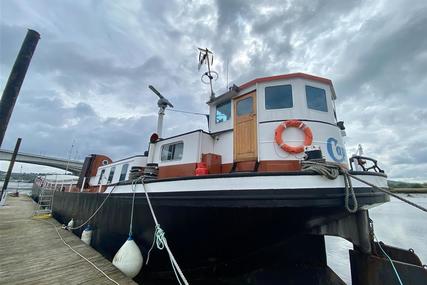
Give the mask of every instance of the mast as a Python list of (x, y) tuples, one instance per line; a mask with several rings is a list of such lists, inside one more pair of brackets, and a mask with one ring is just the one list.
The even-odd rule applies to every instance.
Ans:
[[(213, 54), (208, 48), (202, 49), (204, 48), (198, 48), (199, 52), (199, 60), (198, 69), (200, 70), (201, 66), (206, 63), (208, 71), (202, 75), (201, 80), (203, 83), (211, 85), (210, 86), (210, 98), (211, 102), (215, 97), (215, 93), (213, 91), (212, 81), (218, 79), (218, 73), (215, 71), (211, 70), (211, 67), (213, 63)], [(205, 77), (210, 81), (206, 81)]]
[(172, 108), (174, 108), (174, 107), (160, 92), (151, 85), (149, 85), (149, 87), (152, 91), (154, 93), (159, 97), (157, 104), (159, 108), (158, 116), (157, 129), (157, 133), (159, 138), (163, 137), (162, 136), (163, 124), (163, 118), (165, 114), (165, 110), (168, 106)]

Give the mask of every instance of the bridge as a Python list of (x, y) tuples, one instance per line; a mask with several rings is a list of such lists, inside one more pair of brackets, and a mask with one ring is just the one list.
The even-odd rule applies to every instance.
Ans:
[[(37, 155), (25, 153), (18, 153), (16, 158), (16, 162), (20, 162), (25, 163), (40, 165), (53, 167), (70, 171), (75, 175), (79, 175), (83, 166), (83, 162), (79, 161), (50, 157), (41, 155)], [(10, 161), (12, 156), (13, 151), (5, 150), (0, 148), (0, 160)]]

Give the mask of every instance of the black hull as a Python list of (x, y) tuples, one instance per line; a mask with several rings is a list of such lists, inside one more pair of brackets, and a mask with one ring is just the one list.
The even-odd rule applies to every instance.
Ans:
[[(314, 236), (309, 234), (311, 228), (348, 215), (344, 207), (344, 189), (318, 189), (286, 191), (286, 196), (278, 196), (278, 191), (268, 190), (261, 192), (253, 191), (234, 193), (203, 193), (199, 195), (173, 194), (164, 193), (150, 195), (154, 210), (161, 226), (166, 233), (167, 240), (178, 262), (188, 278), (192, 280), (200, 280), (200, 284), (208, 284), (207, 280), (211, 280), (212, 284), (259, 284), (246, 281), (270, 270), (281, 276), (278, 280), (289, 280), (290, 276), (307, 266), (312, 268), (312, 276), (299, 275), (306, 284), (340, 284), (339, 278), (327, 269), (323, 236)], [(95, 229), (92, 239), (92, 246), (110, 260), (128, 238), (132, 194), (117, 194), (113, 193), (90, 223)], [(81, 193), (55, 192), (53, 207), (53, 213), (56, 219), (65, 224), (74, 217), (75, 225), (79, 225), (88, 219), (104, 200), (107, 194), (99, 193)], [(135, 209), (133, 235), (143, 254), (145, 260), (153, 241), (154, 224), (144, 193), (137, 193), (135, 201)], [(176, 284), (167, 253), (154, 249), (151, 254), (149, 263), (135, 279), (139, 281), (144, 280), (144, 284), (170, 284)], [(369, 189), (359, 189), (358, 194), (359, 206), (387, 202), (389, 197)], [(222, 279), (232, 280), (236, 276), (246, 276), (243, 281), (220, 283)], [(74, 232), (80, 236), (83, 229)], [(325, 278), (330, 281), (319, 282)], [(277, 284), (273, 282), (264, 284)]]

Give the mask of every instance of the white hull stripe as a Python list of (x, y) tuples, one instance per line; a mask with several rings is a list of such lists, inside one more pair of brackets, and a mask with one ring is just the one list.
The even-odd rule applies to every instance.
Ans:
[[(251, 190), (274, 189), (278, 190), (295, 189), (304, 189), (313, 188), (317, 189), (328, 188), (341, 188), (345, 187), (342, 175), (333, 181), (318, 175), (297, 175), (293, 176), (285, 175), (279, 176), (260, 176), (238, 177), (199, 179), (192, 179), (169, 181), (157, 182), (145, 184), (147, 191), (152, 193), (181, 192), (219, 191), (236, 190)], [(387, 187), (387, 181), (385, 177), (380, 176), (360, 175), (359, 177), (379, 187)], [(132, 193), (132, 185), (118, 185), (113, 193)], [(353, 188), (363, 188), (370, 187), (360, 182), (352, 179)], [(144, 191), (141, 184), (137, 184), (135, 188), (137, 193), (143, 193)], [(113, 188), (113, 186), (109, 186), (106, 191), (108, 194)]]

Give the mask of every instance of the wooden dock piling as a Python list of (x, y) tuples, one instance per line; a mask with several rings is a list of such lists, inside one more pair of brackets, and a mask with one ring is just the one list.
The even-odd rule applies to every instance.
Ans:
[[(8, 197), (5, 207), (0, 208), (0, 284), (115, 284), (65, 245), (58, 235), (52, 223), (57, 227), (61, 225), (52, 218), (45, 220), (35, 220), (32, 216), (36, 204), (27, 196), (23, 195), (19, 197)], [(133, 280), (127, 277), (122, 273), (100, 254), (82, 242), (77, 236), (66, 230), (59, 229), (61, 235), (70, 246), (88, 259), (119, 284), (136, 284)]]

